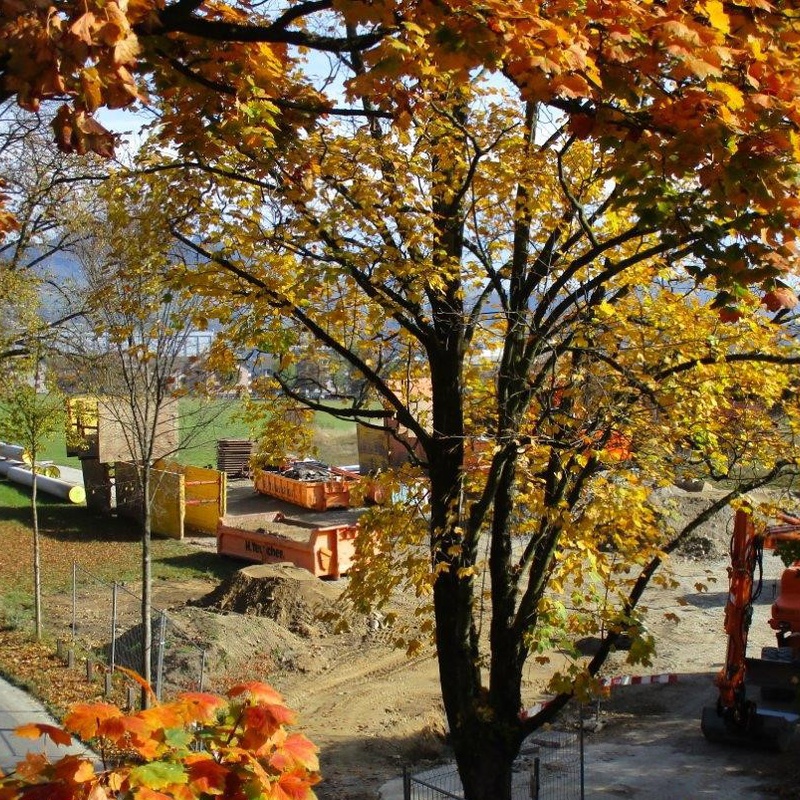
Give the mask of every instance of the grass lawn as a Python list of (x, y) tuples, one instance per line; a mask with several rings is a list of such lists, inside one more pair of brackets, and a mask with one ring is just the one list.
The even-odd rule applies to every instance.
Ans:
[[(244, 439), (258, 438), (258, 430), (251, 427), (242, 417), (242, 407), (240, 401), (217, 401), (210, 405), (202, 405), (190, 399), (181, 402), (181, 415), (182, 433), (186, 431), (186, 445), (176, 457), (179, 462), (196, 466), (216, 466), (216, 441), (223, 438)], [(315, 436), (314, 441), (321, 459), (335, 464), (354, 463), (358, 461), (355, 423), (323, 413), (316, 413), (314, 417)], [(261, 425), (268, 436), (268, 422)]]
[[(133, 520), (98, 518), (84, 507), (65, 503), (40, 494), (39, 511), (41, 554), (44, 594), (68, 591), (71, 585), (73, 561), (96, 577), (109, 581), (137, 581), (141, 573), (141, 542)], [(0, 481), (0, 533), (3, 543), (0, 553), (0, 613), (12, 621), (21, 621), (30, 605), (33, 592), (32, 578), (33, 540), (31, 526), (30, 495), (28, 490)], [(196, 552), (177, 540), (153, 538), (153, 573), (155, 579), (211, 578), (221, 580), (241, 566), (232, 560), (221, 558), (212, 552)]]
[[(135, 523), (131, 520), (97, 517), (87, 510), (40, 493), (39, 506), (44, 592), (64, 592), (70, 587), (73, 562), (102, 580), (136, 581), (141, 572), (141, 547)], [(32, 598), (32, 546), (30, 493), (28, 489), (0, 480), (0, 535), (4, 544), (0, 551), (0, 615), (10, 619), (25, 615)], [(192, 401), (183, 401), (182, 416), (191, 421), (203, 420), (190, 446), (178, 455), (184, 463), (202, 466), (216, 463), (216, 443), (219, 438), (250, 438), (247, 424), (240, 418), (240, 402), (217, 401), (209, 410)], [(153, 572), (156, 579), (207, 577), (222, 579), (239, 566), (210, 552), (197, 552), (174, 540), (153, 538)], [(354, 464), (358, 458), (354, 424), (318, 413), (315, 418), (315, 441), (321, 458), (335, 464)], [(67, 459), (64, 436), (51, 439), (41, 458), (79, 467), (79, 459)]]

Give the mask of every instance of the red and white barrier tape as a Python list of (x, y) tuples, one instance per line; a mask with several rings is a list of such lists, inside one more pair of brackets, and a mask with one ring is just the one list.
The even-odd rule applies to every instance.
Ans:
[(607, 687), (652, 684), (670, 684), (678, 682), (678, 675), (674, 673), (665, 673), (663, 674), (644, 676), (619, 676), (601, 679), (601, 685)]
[[(672, 684), (678, 682), (678, 675), (675, 673), (665, 673), (661, 674), (644, 676), (618, 676), (600, 679), (601, 686), (611, 688), (621, 686), (657, 684)], [(520, 718), (524, 720), (532, 717), (539, 713), (550, 704), (553, 700), (546, 700), (537, 703), (527, 709), (523, 709), (520, 713)]]

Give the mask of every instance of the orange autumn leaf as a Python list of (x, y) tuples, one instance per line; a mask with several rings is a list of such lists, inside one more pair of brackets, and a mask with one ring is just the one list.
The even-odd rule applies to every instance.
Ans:
[(38, 723), (30, 723), (20, 726), (15, 729), (15, 734), (23, 738), (28, 738), (35, 739), (45, 735), (55, 743), (61, 745), (69, 746), (72, 742), (71, 735), (59, 727)]
[(33, 753), (29, 752), (22, 761), (18, 762), (16, 766), (16, 774), (35, 783), (37, 779), (50, 764), (49, 760), (44, 753)]
[[(246, 699), (233, 731), (230, 717), (215, 714), (229, 704), (225, 698), (205, 693), (187, 693), (176, 700), (128, 716), (111, 703), (79, 704), (67, 714), (67, 725), (87, 736), (119, 739), (127, 756), (112, 769), (101, 770), (86, 757), (69, 754), (52, 764), (45, 754), (28, 754), (14, 775), (0, 780), (0, 800), (98, 800), (109, 800), (123, 794), (134, 800), (196, 800), (200, 797), (243, 797), (255, 791), (268, 798), (311, 798), (310, 789), (316, 782), (316, 750), (303, 736), (287, 734), (283, 726), (294, 719), (293, 713), (281, 703), (265, 702), (281, 696), (265, 684), (255, 683), (234, 687), (233, 694)], [(60, 739), (68, 735), (53, 726), (29, 725), (21, 729), (26, 736), (50, 735)], [(279, 749), (283, 755), (270, 765), (269, 755)], [(262, 754), (257, 749), (263, 746), (269, 748)]]
[(217, 710), (226, 706), (224, 699), (214, 694), (197, 692), (198, 693), (184, 693), (179, 696), (179, 700), (187, 711), (189, 719), (193, 721), (209, 721), (213, 719)]
[(81, 756), (66, 755), (54, 765), (53, 772), (54, 778), (69, 783), (79, 784), (88, 782), (94, 779), (96, 775), (94, 766), (88, 758)]
[(116, 669), (127, 677), (135, 682), (149, 694), (151, 701), (157, 703), (158, 701), (155, 692), (150, 684), (139, 675), (136, 671), (125, 668), (117, 665)]
[(312, 787), (317, 781), (306, 774), (302, 772), (291, 772), (281, 774), (276, 784), (273, 785), (273, 796), (275, 800), (313, 800), (314, 796)]
[(283, 700), (282, 696), (268, 685), (256, 681), (240, 684), (231, 688), (227, 693), (228, 697), (233, 698), (245, 695), (253, 702), (259, 702), (282, 704)]
[(141, 786), (136, 789), (135, 796), (136, 800), (175, 800), (172, 796), (150, 788), (145, 786)]
[(311, 771), (319, 770), (318, 748), (303, 735), (294, 733), (289, 735), (283, 743), (275, 751), (271, 757), (269, 762), (272, 767), (279, 771), (283, 771), (299, 767)]
[(123, 712), (116, 706), (106, 703), (95, 703), (91, 704), (76, 704), (64, 719), (64, 727), (84, 740), (96, 738), (99, 734), (99, 730), (103, 723), (109, 720), (124, 717)]

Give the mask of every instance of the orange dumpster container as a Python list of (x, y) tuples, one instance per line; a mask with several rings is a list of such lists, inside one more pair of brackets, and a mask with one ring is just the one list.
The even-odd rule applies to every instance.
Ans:
[(329, 471), (337, 476), (333, 479), (322, 481), (306, 481), (287, 477), (277, 472), (266, 470), (256, 470), (254, 477), (254, 486), (259, 493), (277, 498), (301, 507), (320, 511), (335, 508), (346, 508), (350, 506), (350, 489), (360, 479), (358, 475), (342, 469), (331, 467)]
[(217, 549), (218, 553), (260, 563), (272, 563), (289, 562), (306, 569), (316, 576), (337, 579), (349, 570), (354, 556), (357, 526), (355, 517), (349, 520), (343, 519), (326, 524), (324, 520), (297, 519), (278, 513), (256, 514), (220, 518), (217, 530)]

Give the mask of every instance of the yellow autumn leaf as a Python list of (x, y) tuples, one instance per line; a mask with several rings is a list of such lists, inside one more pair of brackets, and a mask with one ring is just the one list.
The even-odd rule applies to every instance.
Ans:
[(726, 34), (730, 33), (730, 20), (724, 9), (723, 3), (719, 0), (708, 0), (700, 10), (704, 10), (709, 21), (714, 28)]
[(608, 319), (614, 316), (616, 312), (613, 305), (606, 301), (602, 301), (597, 307), (596, 310), (596, 314), (598, 318)]
[(737, 87), (730, 83), (719, 81), (715, 81), (708, 84), (708, 89), (712, 92), (724, 98), (726, 106), (733, 111), (741, 109), (745, 104), (744, 95)]

